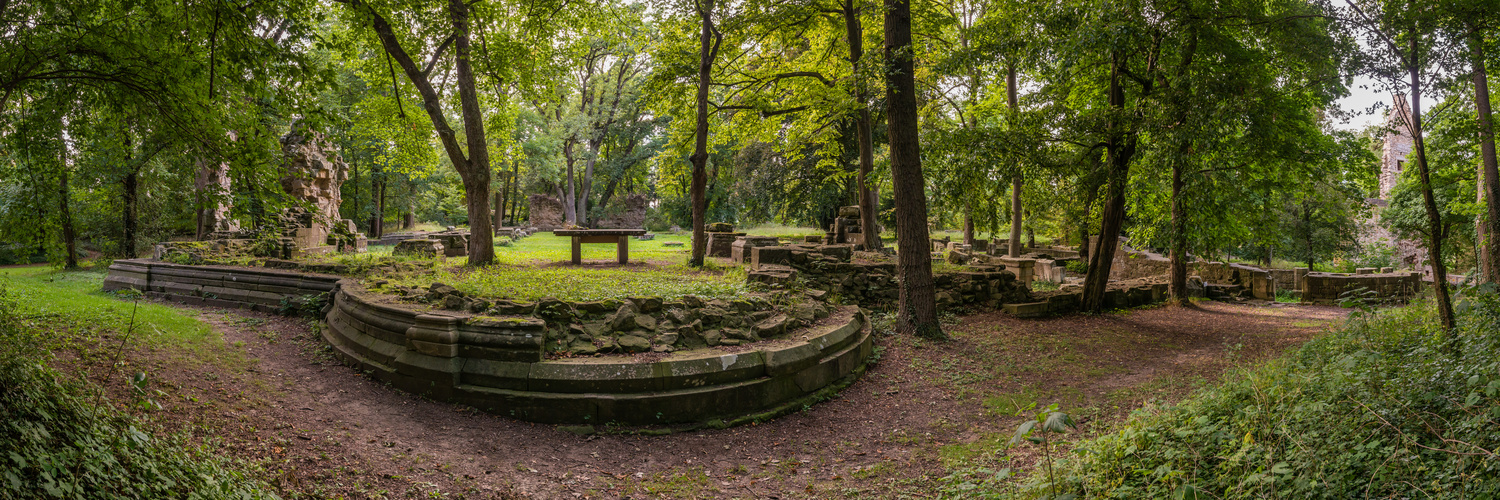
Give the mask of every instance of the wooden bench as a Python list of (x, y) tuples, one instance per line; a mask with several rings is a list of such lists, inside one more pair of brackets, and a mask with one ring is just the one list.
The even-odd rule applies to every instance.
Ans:
[(647, 233), (646, 229), (572, 229), (552, 231), (555, 236), (562, 236), (571, 237), (571, 263), (576, 264), (581, 264), (581, 244), (596, 244), (613, 243), (617, 245), (617, 259), (619, 264), (627, 264), (629, 259), (629, 239), (634, 236), (639, 236)]

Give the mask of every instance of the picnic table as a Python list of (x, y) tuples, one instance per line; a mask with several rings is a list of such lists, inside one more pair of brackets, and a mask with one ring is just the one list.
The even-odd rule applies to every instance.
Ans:
[(569, 229), (552, 231), (555, 236), (571, 237), (571, 263), (576, 264), (581, 264), (581, 244), (612, 243), (617, 244), (617, 258), (619, 265), (628, 263), (630, 237), (643, 235), (648, 232), (644, 229)]

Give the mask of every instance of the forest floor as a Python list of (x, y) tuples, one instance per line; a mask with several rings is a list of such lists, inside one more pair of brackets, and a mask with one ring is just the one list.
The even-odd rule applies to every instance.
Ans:
[[(218, 334), (209, 346), (192, 347), (142, 343), (125, 351), (127, 371), (147, 371), (160, 410), (134, 410), (172, 429), (187, 431), (261, 468), (259, 473), (289, 497), (407, 498), (448, 496), (458, 498), (846, 498), (930, 497), (957, 485), (945, 477), (1013, 467), (1027, 475), (1040, 456), (1036, 446), (1007, 447), (1016, 425), (1052, 403), (1074, 416), (1082, 425), (1058, 444), (1096, 435), (1119, 425), (1133, 408), (1176, 401), (1231, 369), (1270, 359), (1341, 321), (1348, 310), (1296, 305), (1251, 306), (1203, 302), (1188, 306), (1137, 309), (1096, 316), (1017, 319), (993, 311), (947, 317), (951, 342), (927, 342), (904, 336), (878, 335), (879, 359), (862, 378), (833, 399), (761, 425), (660, 435), (609, 433), (577, 435), (553, 426), (527, 423), (404, 394), (335, 361), (317, 334), (317, 322), (236, 310), (181, 307), (175, 310), (209, 324)], [(74, 360), (75, 370), (99, 374), (98, 360)], [(120, 386), (116, 401), (140, 399)]]

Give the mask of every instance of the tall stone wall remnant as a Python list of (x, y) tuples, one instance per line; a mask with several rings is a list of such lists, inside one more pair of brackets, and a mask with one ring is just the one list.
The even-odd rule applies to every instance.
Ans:
[(551, 231), (564, 227), (564, 208), (561, 201), (554, 197), (543, 194), (534, 194), (529, 196), (530, 226), (535, 228), (539, 231)]
[(284, 172), (280, 182), (285, 192), (304, 206), (287, 210), (283, 215), (283, 243), (288, 258), (303, 254), (314, 254), (335, 251), (364, 251), (365, 237), (356, 231), (352, 220), (340, 218), (339, 209), (341, 201), (341, 185), (348, 177), (348, 166), (337, 153), (336, 147), (328, 142), (324, 136), (300, 123), (293, 123), (291, 129), (281, 140), (284, 157)]

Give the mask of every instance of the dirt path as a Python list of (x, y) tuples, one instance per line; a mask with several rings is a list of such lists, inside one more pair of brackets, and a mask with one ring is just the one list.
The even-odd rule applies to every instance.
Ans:
[(659, 436), (601, 434), (584, 436), (406, 395), (335, 362), (307, 321), (246, 312), (202, 309), (199, 316), (222, 331), (228, 353), (151, 353), (146, 360), (166, 394), (158, 418), (217, 439), (235, 454), (261, 463), (267, 477), (293, 496), (403, 498), (440, 494), (468, 498), (779, 498), (880, 497), (930, 494), (953, 468), (996, 462), (1029, 463), (1028, 449), (1006, 450), (1003, 445), (1019, 420), (1016, 409), (1057, 403), (1085, 423), (1080, 437), (1103, 431), (1146, 402), (1177, 400), (1199, 382), (1214, 380), (1233, 365), (1263, 360), (1305, 340), (1347, 313), (1341, 309), (1299, 306), (1257, 307), (1204, 303), (1195, 307), (1149, 309), (1100, 316), (1021, 321), (995, 312), (963, 316), (947, 327), (956, 340), (940, 343), (880, 335), (881, 359), (863, 378), (834, 399), (766, 424)]

